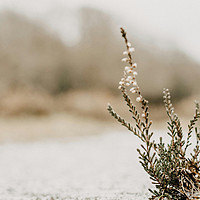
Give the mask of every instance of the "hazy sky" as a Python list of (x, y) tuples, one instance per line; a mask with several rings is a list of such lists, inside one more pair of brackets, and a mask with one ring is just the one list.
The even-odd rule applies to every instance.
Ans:
[(199, 51), (200, 53), (200, 42), (199, 38), (200, 32), (200, 0), (33, 0), (0, 0), (0, 8), (3, 9), (7, 8), (18, 11), (31, 17), (39, 19), (48, 24), (64, 38), (68, 34), (70, 30), (73, 31), (74, 38), (78, 37), (77, 30), (77, 21), (74, 16), (80, 6), (88, 6), (101, 9), (109, 13), (118, 24), (125, 26), (127, 30), (134, 30), (135, 28), (145, 36), (145, 34), (148, 39), (149, 35), (160, 42), (174, 44), (189, 54), (200, 61)]

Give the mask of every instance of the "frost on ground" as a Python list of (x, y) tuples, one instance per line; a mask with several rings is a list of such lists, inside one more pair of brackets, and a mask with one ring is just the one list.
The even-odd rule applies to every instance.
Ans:
[(127, 133), (112, 133), (93, 136), (82, 138), (75, 141), (69, 142), (55, 140), (53, 141), (18, 144), (4, 144), (0, 146), (0, 200), (23, 200), (27, 199), (36, 200), (87, 200), (144, 200), (148, 199), (148, 188), (150, 185), (150, 180), (138, 162), (138, 155), (136, 149), (139, 145), (139, 141), (134, 135)]

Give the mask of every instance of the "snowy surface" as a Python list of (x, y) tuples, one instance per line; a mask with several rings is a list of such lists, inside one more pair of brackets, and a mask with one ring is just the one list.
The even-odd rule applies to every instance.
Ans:
[(23, 200), (27, 199), (38, 200), (62, 200), (66, 199), (81, 200), (144, 200), (148, 199), (148, 189), (150, 185), (150, 181), (147, 174), (143, 170), (138, 161), (138, 155), (136, 149), (139, 145), (139, 140), (132, 134), (126, 132), (124, 133), (112, 133), (80, 138), (74, 141), (68, 142), (55, 140), (51, 141), (30, 143), (6, 144), (0, 145), (0, 200)]

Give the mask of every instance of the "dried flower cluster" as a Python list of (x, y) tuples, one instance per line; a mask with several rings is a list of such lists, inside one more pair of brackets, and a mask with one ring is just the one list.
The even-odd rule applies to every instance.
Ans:
[[(164, 102), (167, 114), (169, 118), (168, 127), (169, 132), (167, 133), (171, 139), (169, 144), (165, 144), (162, 140), (161, 136), (159, 144), (152, 140), (153, 132), (150, 132), (150, 128), (152, 123), (149, 119), (149, 111), (148, 102), (141, 94), (136, 78), (138, 74), (136, 70), (137, 64), (132, 62), (132, 53), (134, 49), (128, 41), (126, 36), (126, 32), (121, 28), (122, 37), (125, 39), (126, 49), (123, 54), (123, 55), (127, 56), (121, 60), (126, 63), (123, 76), (119, 83), (119, 89), (121, 90), (124, 99), (135, 122), (135, 127), (133, 127), (115, 112), (109, 104), (107, 110), (113, 117), (141, 140), (141, 149), (137, 149), (139, 156), (140, 162), (144, 169), (149, 175), (152, 182), (157, 189), (153, 190), (149, 189), (152, 194), (151, 200), (160, 199), (170, 199), (185, 200), (200, 199), (200, 162), (199, 158), (200, 150), (199, 146), (200, 134), (200, 129), (195, 126), (200, 116), (200, 111), (198, 102), (195, 102), (196, 107), (194, 116), (188, 126), (188, 131), (186, 139), (183, 138), (184, 134), (182, 128), (179, 118), (175, 112), (172, 104), (170, 94), (168, 89), (164, 89), (163, 94)], [(132, 102), (127, 91), (136, 94), (135, 100), (140, 103), (142, 112), (140, 115), (137, 108)], [(191, 153), (189, 157), (186, 154), (189, 147), (192, 146), (190, 140), (194, 131), (196, 138), (196, 144), (193, 148), (193, 153)]]

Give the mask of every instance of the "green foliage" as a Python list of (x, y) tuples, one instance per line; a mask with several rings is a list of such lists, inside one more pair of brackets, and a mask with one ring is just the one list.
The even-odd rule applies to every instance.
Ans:
[[(184, 139), (184, 135), (180, 120), (178, 116), (175, 112), (171, 100), (169, 89), (164, 89), (163, 93), (163, 97), (167, 115), (169, 119), (168, 123), (168, 134), (170, 138), (170, 142), (168, 144), (164, 143), (161, 136), (160, 141), (158, 144), (152, 139), (153, 133), (150, 129), (152, 123), (149, 119), (148, 105), (148, 101), (142, 97), (140, 90), (136, 82), (135, 69), (132, 60), (130, 44), (127, 39), (126, 33), (122, 27), (121, 29), (122, 37), (124, 38), (127, 50), (124, 54), (128, 56), (122, 60), (128, 63), (130, 67), (125, 66), (124, 74), (119, 87), (130, 112), (135, 123), (135, 127), (134, 127), (117, 114), (109, 104), (107, 110), (113, 117), (141, 140), (141, 148), (137, 150), (139, 154), (140, 163), (149, 176), (155, 186), (155, 190), (148, 189), (152, 194), (151, 200), (158, 199), (175, 199), (179, 200), (198, 199), (200, 198), (200, 163), (199, 158), (200, 150), (199, 146), (200, 134), (200, 129), (195, 125), (200, 117), (199, 103), (195, 101), (195, 113), (193, 118), (189, 123), (186, 139)], [(129, 96), (126, 88), (131, 84), (132, 82), (134, 87), (129, 90), (139, 96), (135, 99), (141, 104), (142, 115), (141, 116), (136, 106), (132, 102)], [(196, 144), (193, 148), (193, 151), (188, 157), (187, 152), (189, 147), (192, 146), (191, 139), (193, 132), (196, 136)], [(132, 76), (127, 78), (127, 73), (132, 73)]]

